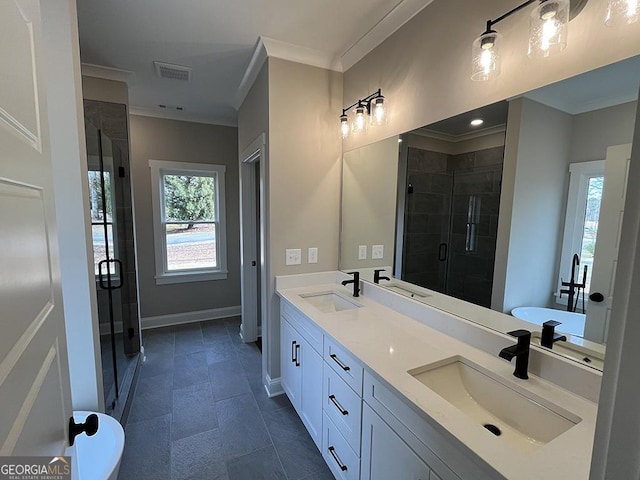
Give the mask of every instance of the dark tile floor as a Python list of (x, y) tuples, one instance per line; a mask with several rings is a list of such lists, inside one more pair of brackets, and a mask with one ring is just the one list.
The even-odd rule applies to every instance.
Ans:
[(332, 475), (286, 396), (268, 398), (261, 382), (261, 355), (255, 344), (243, 344), (238, 335), (240, 321), (238, 317), (144, 331), (146, 362), (142, 367), (125, 431), (126, 439), (119, 480), (211, 480), (334, 480)]

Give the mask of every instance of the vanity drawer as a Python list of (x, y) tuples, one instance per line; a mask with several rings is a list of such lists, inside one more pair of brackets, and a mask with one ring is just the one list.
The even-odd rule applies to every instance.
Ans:
[(322, 354), (323, 344), (323, 330), (314, 322), (308, 318), (301, 312), (285, 300), (281, 300), (281, 315), (287, 319), (298, 331), (312, 347), (315, 350), (320, 354)]
[(361, 431), (362, 400), (340, 377), (334, 370), (325, 364), (323, 371), (323, 409), (325, 414), (329, 416), (356, 454), (360, 455)]
[(337, 480), (359, 480), (360, 474), (360, 458), (351, 448), (346, 440), (341, 434), (337, 428), (325, 413), (323, 416), (323, 441), (322, 456)]
[(358, 396), (362, 396), (363, 378), (363, 374), (364, 370), (362, 365), (356, 358), (340, 345), (328, 336), (325, 336), (324, 349), (324, 360), (338, 375), (343, 380), (356, 392)]

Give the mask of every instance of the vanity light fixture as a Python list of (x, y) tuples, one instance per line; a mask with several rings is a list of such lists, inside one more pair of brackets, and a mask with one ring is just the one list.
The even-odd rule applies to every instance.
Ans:
[(530, 20), (530, 33), (528, 55), (532, 57), (546, 57), (560, 51), (565, 48), (567, 41), (567, 36), (570, 8), (570, 0), (528, 0), (494, 20), (487, 20), (486, 31), (474, 41), (472, 47), (472, 72), (471, 79), (475, 81), (485, 81), (500, 75), (500, 62), (499, 45), (502, 37), (492, 27), (498, 23), (508, 17), (534, 3), (538, 3), (531, 13)]
[(640, 0), (609, 0), (607, 10), (605, 21), (605, 25), (612, 27), (616, 27), (634, 23), (638, 21), (640, 14)]
[[(377, 91), (343, 109), (340, 118), (340, 128), (341, 136), (344, 140), (352, 133), (356, 134), (365, 131), (368, 125), (376, 126), (385, 124), (388, 117), (388, 105), (385, 98), (382, 94), (380, 88)], [(349, 115), (353, 116), (350, 123)]]

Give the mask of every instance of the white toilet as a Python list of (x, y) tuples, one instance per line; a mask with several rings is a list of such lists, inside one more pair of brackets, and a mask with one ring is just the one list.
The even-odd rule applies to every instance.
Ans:
[(124, 430), (118, 421), (105, 414), (86, 411), (74, 411), (73, 415), (75, 423), (83, 423), (89, 414), (96, 413), (99, 420), (97, 433), (90, 438), (84, 433), (79, 435), (75, 438), (76, 456), (79, 476), (79, 480), (117, 480), (122, 455), (124, 448)]

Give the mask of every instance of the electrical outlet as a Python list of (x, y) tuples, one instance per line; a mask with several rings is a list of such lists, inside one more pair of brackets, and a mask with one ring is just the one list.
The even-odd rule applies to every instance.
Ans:
[(287, 266), (292, 265), (300, 265), (301, 263), (301, 249), (286, 249), (286, 264)]
[(367, 246), (365, 245), (360, 245), (358, 248), (358, 260), (366, 260), (367, 258)]
[(384, 246), (382, 245), (373, 245), (372, 248), (372, 259), (382, 259), (384, 255), (383, 253), (384, 251)]
[(308, 262), (309, 264), (313, 264), (318, 263), (318, 248), (312, 247), (308, 249)]

